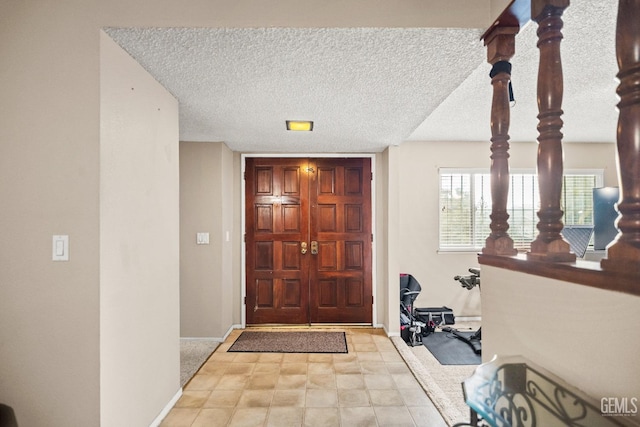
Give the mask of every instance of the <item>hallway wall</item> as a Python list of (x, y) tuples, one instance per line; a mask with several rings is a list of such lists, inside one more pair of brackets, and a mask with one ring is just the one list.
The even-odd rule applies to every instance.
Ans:
[[(238, 282), (233, 281), (233, 259), (236, 254), (233, 249), (233, 242), (239, 237), (234, 228), (233, 220), (236, 209), (234, 205), (234, 161), (233, 154), (224, 143), (190, 142), (180, 142), (180, 331), (180, 336), (216, 339), (221, 340), (234, 322), (233, 315), (233, 305), (240, 302), (234, 298), (234, 290)], [(196, 242), (197, 232), (209, 232), (209, 244), (199, 246)]]
[(178, 331), (179, 312), (178, 217), (178, 102), (136, 62), (106, 35), (101, 34), (101, 70), (100, 231), (100, 380), (100, 426), (147, 425), (158, 415), (160, 407), (172, 398), (179, 388), (179, 371), (180, 367)]
[(396, 336), (400, 335), (399, 312), (399, 261), (397, 257), (399, 252), (399, 235), (398, 237), (400, 215), (399, 208), (399, 194), (397, 190), (400, 167), (398, 155), (399, 147), (388, 147), (384, 152), (377, 155), (376, 164), (376, 233), (377, 266), (376, 267), (378, 324), (382, 325), (390, 336)]
[[(82, 14), (86, 2), (62, 2), (4, 1), (0, 3), (0, 180), (0, 225), (3, 243), (0, 247), (0, 402), (14, 407), (19, 426), (98, 426), (100, 417), (100, 297), (99, 174), (100, 168), (99, 65), (99, 32), (93, 18)], [(69, 235), (69, 262), (52, 262), (52, 235)]]

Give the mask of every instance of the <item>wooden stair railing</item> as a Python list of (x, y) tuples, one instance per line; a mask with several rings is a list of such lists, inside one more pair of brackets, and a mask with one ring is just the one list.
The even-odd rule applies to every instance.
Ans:
[(487, 60), (493, 66), (490, 74), (493, 91), (491, 114), (491, 130), (492, 134), (491, 143), (491, 190), (492, 206), (490, 227), (491, 231), (490, 235), (486, 240), (482, 253), (492, 255), (517, 255), (513, 240), (507, 232), (509, 228), (508, 219), (507, 204), (509, 189), (509, 137), (508, 133), (510, 122), (509, 88), (512, 65), (508, 62), (515, 53), (515, 36), (519, 30), (519, 26), (513, 27), (504, 27), (496, 26), (483, 36), (487, 50)]
[(530, 0), (512, 0), (508, 6), (497, 18), (481, 38), (487, 49), (487, 61), (493, 66), (490, 74), (493, 93), (491, 112), (491, 158), (490, 179), (492, 204), (490, 233), (485, 242), (485, 246), (482, 250), (482, 254), (508, 256), (517, 254), (513, 240), (508, 233), (509, 228), (507, 206), (510, 182), (509, 163), (509, 151), (510, 101), (509, 97), (511, 74), (511, 66), (509, 62), (515, 53), (515, 37), (521, 26), (530, 21)]
[(531, 18), (538, 23), (538, 46), (540, 53), (538, 76), (538, 92), (537, 99), (539, 111), (537, 167), (541, 206), (538, 215), (539, 221), (537, 226), (539, 233), (531, 245), (530, 251), (527, 255), (529, 259), (566, 262), (575, 261), (576, 257), (570, 250), (570, 246), (561, 235), (563, 224), (561, 220), (563, 213), (560, 206), (563, 174), (562, 127), (563, 123), (562, 119), (563, 75), (560, 51), (563, 24), (562, 15), (565, 8), (569, 6), (569, 0), (531, 0)]
[(620, 98), (617, 135), (618, 172), (621, 195), (617, 207), (620, 213), (616, 224), (619, 230), (617, 237), (607, 249), (607, 257), (600, 263), (578, 260), (561, 234), (563, 227), (560, 203), (563, 169), (562, 138), (562, 114), (563, 78), (560, 51), (562, 36), (562, 14), (569, 5), (569, 0), (514, 0), (483, 36), (488, 53), (488, 62), (494, 65), (501, 61), (508, 62), (515, 52), (513, 42), (519, 27), (530, 18), (522, 18), (528, 13), (538, 24), (538, 47), (540, 51), (538, 78), (539, 135), (537, 164), (541, 204), (538, 226), (539, 234), (526, 255), (513, 255), (513, 243), (507, 233), (509, 226), (505, 203), (509, 188), (508, 144), (509, 110), (505, 104), (507, 85), (511, 77), (505, 68), (492, 74), (493, 100), (491, 115), (492, 144), (491, 149), (491, 190), (493, 198), (491, 232), (478, 259), (481, 265), (488, 265), (640, 296), (640, 0), (619, 0), (616, 36), (616, 51), (619, 69), (618, 78), (620, 82), (617, 91)]
[[(620, 81), (617, 91), (620, 98), (618, 105), (619, 113), (617, 133), (618, 167), (620, 194), (620, 200), (617, 207), (620, 214), (617, 221), (619, 232), (613, 243), (608, 247), (607, 258), (601, 261), (602, 268), (606, 270), (617, 270), (640, 275), (640, 0), (619, 0), (616, 37), (616, 51), (619, 69), (617, 76)], [(640, 288), (640, 279), (637, 286)]]

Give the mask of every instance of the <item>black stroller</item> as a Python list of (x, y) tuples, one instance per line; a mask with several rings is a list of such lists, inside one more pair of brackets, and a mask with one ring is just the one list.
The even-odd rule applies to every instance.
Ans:
[(411, 346), (422, 345), (422, 338), (427, 336), (434, 331), (436, 326), (454, 324), (455, 320), (452, 309), (445, 307), (418, 308), (414, 307), (415, 300), (421, 291), (421, 286), (417, 280), (410, 274), (400, 274), (400, 312), (401, 334), (404, 340)]

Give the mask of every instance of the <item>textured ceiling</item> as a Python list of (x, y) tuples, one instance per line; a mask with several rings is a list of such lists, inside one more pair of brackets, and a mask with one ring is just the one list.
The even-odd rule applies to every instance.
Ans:
[[(490, 137), (489, 125), (491, 89), (485, 48), (479, 39), (483, 29), (387, 28), (268, 28), (236, 29), (176, 28), (106, 28), (106, 32), (177, 98), (180, 104), (180, 139), (187, 141), (223, 141), (235, 152), (377, 152), (407, 140), (426, 141), (487, 141)], [(580, 0), (566, 10), (562, 54), (565, 80), (564, 115), (564, 141), (615, 142), (616, 67), (614, 48), (615, 2)], [(517, 103), (511, 110), (511, 141), (534, 141), (537, 136), (536, 88), (538, 55), (534, 23), (530, 23), (517, 37), (512, 76)], [(285, 131), (285, 120), (314, 120), (314, 131), (307, 133)]]
[[(380, 151), (389, 145), (400, 144), (484, 59), (484, 49), (479, 39), (482, 31), (465, 29), (304, 29), (282, 28), (242, 29), (201, 29), (167, 28), (163, 29), (111, 28), (105, 31), (172, 93), (180, 102), (180, 139), (192, 141), (224, 141), (231, 149), (239, 151), (286, 152), (355, 152)], [(314, 120), (314, 131), (309, 133), (287, 132), (284, 123), (288, 120)]]
[[(563, 16), (564, 25), (561, 52), (564, 82), (563, 111), (563, 142), (614, 142), (616, 137), (617, 113), (616, 106), (618, 98), (615, 92), (618, 83), (615, 79), (617, 68), (615, 53), (615, 32), (617, 1), (581, 0), (570, 3)], [(489, 75), (492, 66), (486, 62), (480, 66), (433, 111), (408, 139), (419, 141), (488, 141), (490, 137), (490, 114), (492, 91)], [(535, 141), (537, 137), (537, 75), (539, 56), (536, 33), (537, 24), (531, 21), (516, 37), (516, 52), (512, 60), (512, 84), (516, 101), (510, 111), (511, 123), (509, 133), (511, 141)]]

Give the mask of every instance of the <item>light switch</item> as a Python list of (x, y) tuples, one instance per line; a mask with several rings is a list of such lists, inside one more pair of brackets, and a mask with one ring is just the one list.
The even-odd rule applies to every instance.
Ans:
[(64, 250), (64, 241), (62, 240), (55, 240), (55, 255), (58, 257), (64, 256), (65, 251)]
[(197, 234), (196, 243), (199, 245), (208, 245), (209, 243), (209, 233), (207, 232), (198, 232)]
[(52, 261), (69, 261), (69, 235), (54, 235), (52, 241)]

